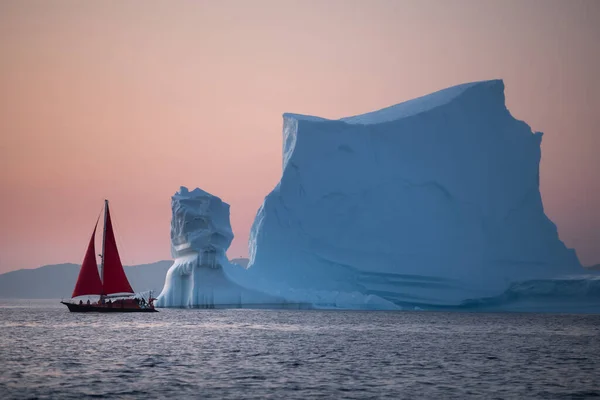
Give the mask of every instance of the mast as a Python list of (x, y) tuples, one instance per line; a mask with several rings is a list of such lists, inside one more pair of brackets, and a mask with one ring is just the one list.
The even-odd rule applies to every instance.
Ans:
[(108, 205), (108, 200), (105, 199), (104, 220), (103, 234), (102, 247), (101, 263), (100, 272), (100, 277), (103, 284), (104, 284), (104, 264), (105, 254), (106, 232), (107, 225)]

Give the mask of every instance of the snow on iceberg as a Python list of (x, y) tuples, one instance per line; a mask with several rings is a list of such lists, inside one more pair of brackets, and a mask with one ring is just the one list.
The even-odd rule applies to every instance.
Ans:
[(319, 293), (353, 293), (351, 302), (365, 301), (369, 295), (398, 306), (458, 306), (469, 300), (501, 295), (514, 282), (545, 279), (582, 272), (574, 251), (565, 247), (559, 239), (556, 227), (545, 215), (539, 190), (540, 132), (533, 132), (527, 124), (512, 117), (505, 105), (504, 84), (500, 79), (460, 85), (374, 112), (338, 120), (292, 114), (283, 114), (283, 172), (280, 182), (265, 199), (255, 218), (249, 241), (250, 261), (245, 279), (265, 291), (284, 293), (303, 293), (307, 301), (314, 301)]
[(267, 304), (281, 301), (281, 299), (242, 287), (229, 279), (223, 267), (231, 267), (226, 256), (226, 251), (233, 239), (229, 215), (229, 205), (218, 198), (198, 188), (190, 192), (186, 187), (182, 187), (172, 198), (171, 253), (175, 261), (167, 273), (164, 287), (156, 302), (156, 307), (188, 307), (201, 308), (240, 307), (251, 304)]

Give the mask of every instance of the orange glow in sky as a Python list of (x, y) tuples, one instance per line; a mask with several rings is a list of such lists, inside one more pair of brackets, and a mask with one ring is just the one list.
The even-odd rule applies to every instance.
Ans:
[(375, 110), (460, 83), (497, 78), (505, 79), (507, 105), (514, 116), (544, 134), (542, 145), (541, 188), (546, 213), (557, 225), (561, 239), (576, 251), (584, 265), (600, 263), (600, 77), (600, 2), (594, 0), (560, 1), (551, 0), (357, 1), (350, 0), (196, 1), (36, 1), (2, 0), (0, 7), (0, 272), (62, 262), (80, 263), (104, 198), (109, 198), (123, 264), (139, 264), (169, 258), (170, 198), (180, 186), (199, 187), (229, 202), (235, 238), (228, 256), (247, 256), (247, 239), (256, 210), (281, 176), (282, 113), (291, 112), (338, 118)]

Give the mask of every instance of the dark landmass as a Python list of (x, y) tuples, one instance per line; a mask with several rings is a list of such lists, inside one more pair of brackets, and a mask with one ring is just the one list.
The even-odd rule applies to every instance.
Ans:
[[(33, 269), (23, 269), (6, 273), (0, 275), (0, 298), (24, 298), (33, 299), (70, 298), (78, 276), (80, 265), (67, 263), (63, 264), (48, 265)], [(152, 290), (157, 296), (163, 287), (167, 271), (173, 262), (169, 260), (164, 260), (155, 263), (124, 267), (125, 272), (133, 288), (137, 292)]]
[[(35, 299), (70, 298), (80, 269), (80, 265), (70, 263), (49, 265), (33, 269), (23, 269), (0, 274), (0, 298)], [(160, 293), (163, 287), (168, 269), (173, 264), (173, 260), (164, 260), (153, 263), (131, 266), (124, 266), (125, 272), (135, 292), (142, 292), (152, 290), (155, 297)], [(249, 262), (248, 258), (237, 258), (229, 261), (246, 268)]]

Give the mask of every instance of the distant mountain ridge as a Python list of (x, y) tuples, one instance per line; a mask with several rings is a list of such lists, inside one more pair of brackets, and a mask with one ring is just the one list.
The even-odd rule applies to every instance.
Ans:
[[(71, 263), (46, 265), (33, 269), (23, 269), (0, 274), (0, 298), (31, 299), (53, 299), (70, 298), (80, 269), (80, 265)], [(153, 291), (155, 295), (159, 294), (163, 287), (168, 269), (173, 264), (173, 260), (164, 260), (153, 263), (136, 265), (132, 266), (124, 266), (125, 272), (135, 292)], [(245, 268), (249, 260), (245, 258), (231, 259), (231, 263), (237, 264)]]
[[(0, 298), (26, 298), (35, 299), (70, 298), (80, 269), (80, 265), (69, 263), (48, 265), (33, 269), (23, 269), (6, 273), (0, 275)], [(173, 262), (169, 260), (163, 260), (154, 263), (123, 267), (133, 289), (137, 292), (152, 290), (157, 296), (164, 284), (166, 273)]]

